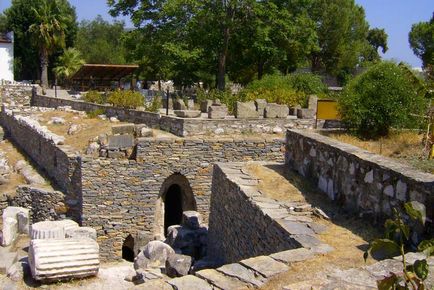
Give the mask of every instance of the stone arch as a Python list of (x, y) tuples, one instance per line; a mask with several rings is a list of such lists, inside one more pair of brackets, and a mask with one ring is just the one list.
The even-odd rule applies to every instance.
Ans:
[(180, 223), (182, 218), (182, 212), (189, 210), (196, 210), (196, 203), (192, 189), (188, 180), (182, 173), (174, 173), (164, 181), (160, 189), (159, 196), (157, 201), (154, 233), (157, 238), (164, 239), (166, 232), (168, 226)]
[(122, 246), (122, 257), (123, 259), (128, 261), (133, 262), (135, 257), (134, 246), (134, 239), (130, 233), (125, 239)]

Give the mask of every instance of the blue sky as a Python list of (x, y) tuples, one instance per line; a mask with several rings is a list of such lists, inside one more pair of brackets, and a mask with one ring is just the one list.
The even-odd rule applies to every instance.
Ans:
[[(422, 21), (428, 21), (431, 17), (434, 11), (434, 0), (355, 0), (357, 4), (363, 6), (366, 12), (367, 19), (371, 27), (375, 27), (384, 28), (389, 36), (388, 42), (389, 50), (383, 57), (387, 59), (394, 59), (398, 61), (404, 61), (415, 67), (421, 66), (420, 60), (414, 55), (409, 47), (408, 40), (408, 32), (410, 31), (412, 24)], [(76, 7), (78, 18), (79, 20), (86, 19), (93, 19), (97, 14), (101, 14), (107, 20), (113, 19), (108, 15), (108, 8), (105, 0), (70, 0), (71, 4)], [(10, 6), (10, 0), (0, 0), (0, 12)], [(131, 26), (131, 22), (126, 18), (119, 18), (126, 21), (127, 26)]]

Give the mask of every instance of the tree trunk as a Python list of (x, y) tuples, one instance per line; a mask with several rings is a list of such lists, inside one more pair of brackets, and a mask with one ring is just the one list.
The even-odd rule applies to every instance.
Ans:
[(217, 85), (217, 89), (224, 92), (225, 88), (226, 58), (227, 57), (229, 42), (230, 35), (230, 31), (229, 27), (225, 27), (223, 30), (223, 44), (222, 49), (219, 55), (218, 64)]
[(44, 88), (48, 88), (48, 53), (46, 49), (41, 49), (40, 54), (41, 75), (41, 86)]

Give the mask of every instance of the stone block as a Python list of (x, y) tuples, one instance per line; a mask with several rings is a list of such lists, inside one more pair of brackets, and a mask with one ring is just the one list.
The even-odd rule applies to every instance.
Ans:
[(173, 110), (185, 110), (187, 109), (185, 104), (183, 100), (184, 99), (175, 99), (175, 101), (173, 103)]
[(220, 289), (243, 289), (247, 288), (248, 284), (239, 280), (223, 274), (213, 269), (207, 269), (199, 271), (195, 273), (195, 275), (205, 280), (214, 285)]
[(88, 277), (97, 275), (99, 268), (99, 247), (96, 241), (89, 239), (77, 239), (32, 240), (29, 247), (29, 264), (32, 275), (35, 280), (48, 281), (55, 281), (67, 279)]
[(194, 110), (195, 108), (195, 104), (193, 99), (188, 99), (187, 106), (188, 110)]
[(108, 148), (109, 150), (118, 149), (124, 149), (129, 148), (134, 146), (134, 137), (131, 135), (118, 135), (116, 136), (109, 136), (108, 139)]
[(272, 255), (269, 256), (278, 261), (288, 264), (295, 262), (303, 261), (314, 258), (314, 253), (311, 251), (307, 249), (303, 248), (299, 248), (297, 249), (289, 250), (272, 254)]
[(268, 118), (287, 118), (287, 117), (289, 114), (289, 109), (287, 105), (281, 105), (273, 103), (268, 103), (265, 109), (265, 117)]
[(44, 221), (33, 224), (31, 227), (30, 234), (32, 240), (37, 239), (64, 239), (65, 237), (65, 231), (64, 226), (63, 228), (61, 224), (51, 221)]
[(216, 105), (212, 104), (214, 105), (208, 107), (208, 118), (211, 119), (224, 119), (228, 114), (228, 110), (226, 106), (224, 105)]
[(114, 135), (118, 135), (129, 134), (133, 135), (135, 131), (135, 125), (133, 124), (120, 124), (118, 125), (113, 125), (112, 128), (112, 134)]
[(211, 105), (212, 107), (213, 101), (211, 100), (205, 100), (203, 101), (202, 101), (200, 105), (200, 109), (202, 113), (208, 113), (208, 109)]
[(186, 276), (169, 280), (169, 281), (166, 282), (175, 288), (173, 289), (182, 290), (190, 290), (194, 289), (207, 290), (213, 290), (213, 286), (206, 281), (195, 276), (191, 275)]
[(8, 217), (4, 219), (3, 220), (3, 230), (2, 235), (3, 233), (2, 242), (2, 246), (10, 246), (15, 240), (18, 234), (18, 221), (14, 218)]
[(261, 278), (261, 276), (256, 276), (253, 272), (253, 271), (237, 263), (232, 263), (234, 264), (227, 264), (221, 267), (216, 269), (218, 271), (228, 276), (234, 277), (240, 280), (251, 284), (257, 287), (261, 287), (264, 283), (264, 279)]
[(97, 235), (96, 230), (90, 227), (78, 227), (76, 228), (71, 228), (66, 230), (65, 233), (65, 237), (68, 238), (88, 238), (92, 239), (96, 241), (97, 237)]
[(122, 151), (109, 151), (107, 152), (107, 156), (108, 158), (117, 159), (121, 159), (126, 157), (126, 153)]
[(14, 207), (10, 206), (6, 208), (5, 208), (2, 215), (3, 219), (4, 220), (9, 217), (17, 220), (18, 225), (18, 233), (21, 234), (29, 234), (29, 209), (24, 208), (20, 207)]
[(182, 225), (193, 230), (199, 229), (201, 222), (202, 224), (202, 219), (201, 214), (195, 211), (185, 211), (183, 212)]
[(201, 111), (197, 110), (175, 110), (174, 113), (177, 117), (184, 118), (197, 118), (201, 116)]
[(256, 99), (255, 102), (256, 109), (258, 113), (259, 117), (264, 117), (265, 113), (265, 109), (267, 104), (267, 101), (264, 99)]
[(19, 212), (17, 215), (18, 227), (18, 231), (20, 234), (24, 234), (29, 235), (29, 215), (23, 212)]
[(256, 257), (240, 261), (240, 265), (241, 264), (257, 272), (263, 276), (267, 278), (269, 278), (278, 274), (286, 271), (289, 270), (289, 267), (282, 263), (275, 260), (268, 256), (260, 256)]
[(318, 98), (316, 95), (310, 95), (308, 98), (308, 108), (314, 110), (315, 114), (317, 110)]
[(314, 119), (316, 116), (315, 111), (311, 109), (298, 109), (297, 112), (297, 117), (301, 119)]
[(176, 254), (171, 254), (166, 261), (165, 265), (166, 273), (168, 276), (173, 278), (188, 275), (190, 269), (193, 261), (192, 257), (184, 255)]
[(248, 102), (236, 102), (236, 107), (235, 114), (236, 118), (241, 119), (251, 119), (258, 118), (258, 112), (256, 111), (256, 107), (254, 102), (252, 101)]

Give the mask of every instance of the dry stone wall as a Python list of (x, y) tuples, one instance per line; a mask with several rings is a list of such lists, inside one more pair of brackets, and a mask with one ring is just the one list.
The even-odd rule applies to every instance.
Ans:
[[(392, 208), (401, 206), (404, 202), (413, 201), (418, 201), (424, 204), (430, 221), (434, 220), (434, 175), (418, 171), (410, 167), (388, 158), (368, 152), (357, 147), (337, 141), (314, 132), (295, 130), (288, 130), (285, 160), (286, 164), (314, 182), (330, 199), (335, 200), (347, 208), (381, 219), (392, 215)], [(433, 229), (432, 221), (427, 227)]]
[(22, 120), (18, 120), (16, 116), (11, 112), (3, 108), (1, 115), (0, 123), (12, 139), (55, 183), (65, 194), (65, 203), (67, 207), (67, 216), (71, 217), (80, 223), (81, 215), (81, 175), (80, 156), (76, 155), (70, 147), (62, 145), (57, 145), (50, 139), (42, 135), (34, 128)]
[(33, 86), (29, 85), (0, 85), (0, 104), (7, 104), (13, 106), (28, 106), (30, 103), (32, 92)]
[(266, 139), (262, 138), (218, 139), (162, 139), (142, 138), (138, 140), (137, 151), (137, 160), (96, 159), (84, 158), (82, 165), (83, 224), (98, 229), (98, 241), (100, 245), (103, 259), (119, 259), (121, 255), (122, 242), (130, 234), (134, 237), (140, 234), (143, 241), (149, 241), (155, 233), (156, 217), (158, 209), (158, 200), (161, 196), (162, 185), (172, 176), (178, 174), (186, 178), (193, 192), (197, 210), (208, 220), (213, 162), (258, 160), (283, 161), (284, 140), (279, 138)]

